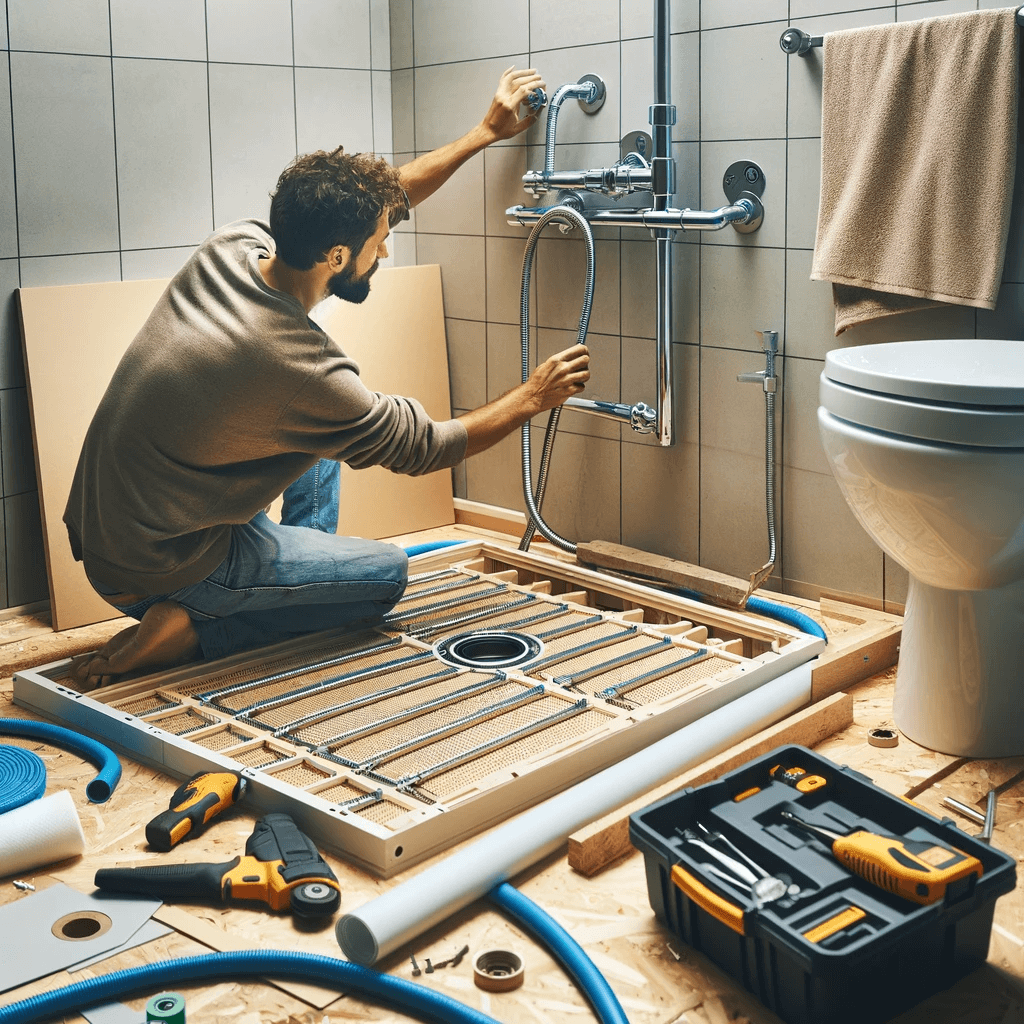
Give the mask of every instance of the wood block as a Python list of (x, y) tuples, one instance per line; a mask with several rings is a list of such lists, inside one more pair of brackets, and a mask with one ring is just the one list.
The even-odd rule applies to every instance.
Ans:
[(634, 849), (629, 838), (629, 818), (631, 814), (686, 787), (697, 786), (714, 779), (783, 744), (796, 744), (811, 747), (853, 723), (853, 699), (849, 694), (839, 693), (806, 708), (737, 744), (701, 765), (633, 800), (569, 836), (568, 863), (578, 873), (591, 877)]
[(700, 593), (713, 602), (741, 609), (749, 595), (749, 587), (746, 581), (699, 566), (611, 542), (597, 540), (578, 544), (577, 561), (595, 566), (630, 573), (640, 573), (672, 585)]

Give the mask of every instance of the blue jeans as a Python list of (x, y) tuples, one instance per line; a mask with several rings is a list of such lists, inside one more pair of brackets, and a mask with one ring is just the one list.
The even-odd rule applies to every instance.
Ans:
[[(262, 511), (247, 524), (233, 526), (229, 555), (204, 581), (166, 594), (148, 596), (141, 601), (116, 605), (124, 614), (139, 619), (155, 604), (172, 599), (185, 608), (194, 624), (204, 658), (211, 659), (317, 631), (341, 627), (359, 628), (379, 624), (403, 593), (407, 579), (408, 558), (400, 547), (382, 542), (337, 536), (324, 528), (338, 513), (338, 464), (319, 463), (288, 488), (284, 501), (291, 523), (276, 524)], [(114, 591), (92, 580), (95, 590), (108, 598)]]

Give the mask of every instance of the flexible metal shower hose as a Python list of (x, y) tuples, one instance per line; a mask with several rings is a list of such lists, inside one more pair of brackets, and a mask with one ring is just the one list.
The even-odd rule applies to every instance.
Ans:
[[(581, 214), (567, 206), (555, 206), (538, 219), (528, 238), (523, 261), (520, 319), (521, 329), (522, 381), (526, 382), (530, 375), (529, 342), (529, 292), (534, 254), (541, 232), (551, 221), (559, 220), (580, 227), (586, 245), (587, 265), (584, 295), (579, 324), (578, 343), (585, 344), (593, 298), (595, 263), (595, 252), (593, 236), (588, 222)], [(557, 407), (551, 410), (545, 435), (538, 475), (536, 498), (532, 486), (530, 421), (522, 426), (522, 469), (524, 494), (528, 515), (528, 525), (519, 546), (520, 550), (527, 551), (536, 530), (548, 540), (569, 553), (575, 554), (577, 545), (559, 535), (543, 521), (540, 510), (546, 488), (550, 459), (561, 408)]]
[[(774, 432), (775, 392), (765, 391), (766, 407), (766, 432), (765, 439), (766, 481), (766, 510), (769, 545), (769, 555), (768, 564), (774, 565), (776, 558), (775, 511), (774, 494)], [(766, 377), (770, 378), (774, 377), (774, 353), (769, 349), (766, 356)]]

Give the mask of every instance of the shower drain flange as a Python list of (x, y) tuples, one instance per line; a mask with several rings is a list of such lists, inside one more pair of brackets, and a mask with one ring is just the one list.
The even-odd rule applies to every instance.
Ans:
[(504, 630), (477, 630), (446, 637), (434, 646), (433, 651), (438, 659), (449, 665), (482, 669), (501, 669), (522, 667), (536, 660), (543, 651), (543, 644), (538, 638), (530, 634)]

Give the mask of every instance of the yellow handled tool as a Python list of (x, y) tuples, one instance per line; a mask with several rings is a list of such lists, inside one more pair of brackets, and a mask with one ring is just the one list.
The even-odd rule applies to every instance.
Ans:
[(244, 793), (246, 780), (237, 773), (228, 771), (199, 773), (177, 788), (171, 798), (168, 810), (160, 813), (149, 822), (145, 831), (148, 844), (152, 849), (162, 852), (168, 851), (178, 842), (188, 836), (194, 836), (216, 815), (239, 800)]
[(825, 777), (810, 774), (804, 769), (799, 767), (785, 768), (780, 764), (776, 764), (769, 771), (769, 775), (775, 780), (784, 782), (803, 793), (812, 792), (826, 785)]
[(806, 822), (787, 811), (780, 811), (783, 817), (826, 842), (835, 858), (850, 870), (878, 887), (922, 905), (930, 904), (943, 899), (949, 886), (972, 875), (979, 879), (983, 873), (982, 863), (972, 856), (934, 841), (913, 841), (900, 837), (859, 830), (848, 835), (842, 835)]

